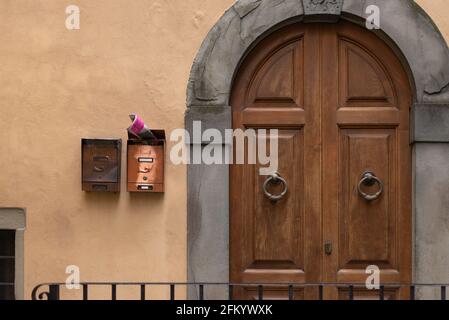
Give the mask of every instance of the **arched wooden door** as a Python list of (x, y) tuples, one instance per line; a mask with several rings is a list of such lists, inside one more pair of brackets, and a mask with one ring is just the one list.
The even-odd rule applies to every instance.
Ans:
[[(381, 282), (386, 283), (409, 283), (411, 279), (411, 150), (409, 142), (409, 117), (412, 95), (407, 74), (393, 51), (372, 32), (348, 22), (333, 24), (298, 24), (287, 27), (267, 37), (245, 59), (235, 79), (231, 101), (234, 128), (279, 128), (279, 172), (289, 185), (289, 193), (279, 202), (271, 202), (263, 193), (262, 186), (267, 177), (258, 175), (258, 165), (231, 165), (230, 280), (237, 283), (365, 283), (367, 266), (374, 265), (381, 269)], [(366, 172), (372, 172), (383, 184), (383, 192), (377, 200), (366, 200), (357, 189)], [(318, 289), (297, 287), (294, 293), (296, 299), (318, 299)], [(268, 299), (288, 298), (285, 287), (271, 287), (265, 289), (264, 297)], [(360, 186), (365, 195), (376, 194), (381, 186), (368, 176)], [(343, 299), (348, 296), (346, 288), (325, 289), (324, 297), (328, 299)], [(249, 287), (235, 291), (235, 298), (258, 298), (256, 287)], [(407, 298), (406, 290), (391, 288), (385, 291), (385, 299), (398, 299)], [(373, 298), (379, 293), (363, 289), (355, 289), (354, 299)]]

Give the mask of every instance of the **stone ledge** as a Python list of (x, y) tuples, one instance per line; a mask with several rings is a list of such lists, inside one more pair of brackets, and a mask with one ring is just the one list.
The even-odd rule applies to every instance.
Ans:
[(412, 142), (417, 143), (421, 142), (444, 143), (449, 143), (449, 104), (415, 104), (412, 108), (412, 131), (413, 129)]
[[(230, 106), (195, 106), (188, 108), (185, 114), (185, 128), (192, 138), (194, 134), (193, 123), (195, 121), (201, 121), (201, 136), (205, 130), (210, 129), (215, 129), (219, 131), (224, 139), (225, 129), (232, 129), (232, 114)], [(209, 144), (211, 141), (203, 141), (202, 139), (201, 144)], [(189, 144), (194, 144), (192, 140)]]
[(9, 229), (14, 230), (21, 229), (25, 228), (26, 224), (25, 210), (21, 208), (0, 208), (0, 229)]

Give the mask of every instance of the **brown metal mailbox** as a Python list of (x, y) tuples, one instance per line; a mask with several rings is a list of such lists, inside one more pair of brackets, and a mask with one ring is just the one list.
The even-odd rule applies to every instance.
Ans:
[(122, 141), (119, 139), (82, 139), (82, 190), (89, 192), (120, 192), (121, 157), (121, 149)]
[(128, 140), (127, 155), (127, 188), (129, 192), (156, 193), (164, 193), (164, 178), (165, 156), (165, 130), (151, 130), (157, 139), (143, 140), (132, 139)]

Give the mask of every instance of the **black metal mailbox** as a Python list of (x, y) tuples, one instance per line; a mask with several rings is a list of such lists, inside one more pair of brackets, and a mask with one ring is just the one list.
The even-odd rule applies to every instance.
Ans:
[(122, 143), (121, 139), (82, 139), (82, 190), (89, 192), (120, 192), (121, 160), (121, 151)]

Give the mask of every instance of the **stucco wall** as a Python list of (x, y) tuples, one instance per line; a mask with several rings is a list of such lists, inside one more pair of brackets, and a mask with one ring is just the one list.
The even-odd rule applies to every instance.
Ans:
[(449, 19), (447, 18), (449, 11), (448, 4), (446, 0), (416, 0), (414, 1), (422, 7), (422, 8), (433, 20), (442, 33), (447, 42), (449, 38)]
[[(183, 126), (187, 83), (192, 62), (202, 41), (215, 22), (234, 1), (230, 0), (23, 0), (0, 0), (0, 111), (0, 191), (0, 207), (22, 207), (27, 209), (27, 229), (25, 233), (25, 295), (29, 298), (32, 287), (40, 282), (65, 280), (65, 266), (73, 264), (80, 266), (82, 281), (185, 281), (186, 274), (186, 167), (167, 164), (166, 195), (131, 195), (126, 192), (124, 178), (120, 195), (82, 193), (80, 182), (80, 139), (84, 137), (114, 137), (126, 139), (125, 130), (130, 112), (137, 112), (153, 126), (169, 131)], [(446, 0), (419, 0), (419, 4), (432, 16), (446, 38), (449, 39), (449, 24)], [(65, 7), (71, 3), (81, 7), (81, 30), (68, 31), (65, 27)], [(124, 164), (121, 177), (126, 177)]]
[[(120, 195), (82, 193), (80, 182), (80, 138), (85, 137), (115, 137), (125, 139), (129, 112), (137, 112), (154, 127), (168, 130), (183, 127), (187, 82), (192, 62), (203, 38), (232, 1), (176, 0), (131, 0), (0, 0), (0, 7), (0, 129), (0, 207), (23, 207), (27, 209), (27, 229), (25, 233), (25, 294), (28, 298), (33, 286), (44, 281), (65, 281), (65, 266), (73, 264), (80, 266), (82, 281), (182, 281), (186, 280), (186, 170), (184, 166), (167, 165), (165, 196), (127, 194), (124, 180)], [(81, 30), (68, 31), (65, 27), (65, 7), (75, 3), (81, 7)], [(124, 164), (122, 171), (123, 180), (127, 177)]]

